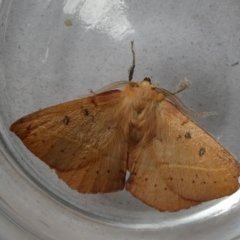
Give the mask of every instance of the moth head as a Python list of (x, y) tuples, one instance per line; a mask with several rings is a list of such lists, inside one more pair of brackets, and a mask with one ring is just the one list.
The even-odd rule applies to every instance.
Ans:
[(149, 82), (147, 83), (151, 84), (151, 79), (147, 77), (145, 77), (142, 82)]
[(145, 77), (141, 83), (140, 81), (138, 86), (145, 89), (154, 89), (155, 88), (154, 85), (151, 84), (151, 79), (147, 77), (146, 78)]

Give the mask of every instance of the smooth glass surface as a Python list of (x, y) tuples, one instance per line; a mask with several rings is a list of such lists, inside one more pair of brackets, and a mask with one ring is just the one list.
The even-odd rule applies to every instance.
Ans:
[(153, 84), (175, 92), (180, 81), (187, 77), (192, 83), (191, 88), (179, 94), (179, 98), (190, 108), (200, 112), (207, 111), (218, 113), (203, 119), (195, 119), (201, 126), (216, 137), (226, 148), (240, 159), (240, 130), (239, 126), (240, 114), (239, 94), (240, 86), (240, 27), (240, 1), (202, 1), (192, 0), (179, 1), (169, 0), (143, 1), (98, 0), (33, 1), (27, 0), (0, 0), (0, 142), (0, 239), (47, 239), (148, 239), (232, 239), (240, 236), (240, 190), (228, 197), (202, 204), (196, 207), (174, 213), (161, 213), (147, 206), (125, 191), (109, 194), (84, 195), (72, 190), (56, 176), (52, 170), (28, 151), (17, 137), (8, 130), (12, 122), (25, 115), (39, 109), (74, 99), (93, 90), (97, 90), (112, 82), (127, 80), (131, 60), (130, 41), (135, 40), (136, 64), (134, 79), (141, 80), (145, 77), (151, 77)]

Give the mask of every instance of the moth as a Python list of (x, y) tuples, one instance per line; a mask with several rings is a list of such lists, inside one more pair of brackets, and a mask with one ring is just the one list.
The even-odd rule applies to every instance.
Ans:
[[(86, 97), (43, 109), (21, 118), (10, 126), (10, 130), (16, 134), (30, 151), (51, 168), (55, 170), (56, 174), (70, 187), (82, 193), (108, 193), (126, 189), (134, 196), (148, 205), (161, 211), (176, 211), (197, 205), (203, 202), (223, 197), (231, 194), (238, 190), (239, 186), (238, 178), (240, 174), (240, 165), (233, 155), (222, 146), (212, 137), (187, 116), (195, 114), (183, 105), (176, 95), (164, 89), (152, 85), (149, 77), (140, 82), (131, 82), (135, 64), (135, 55), (132, 42), (133, 63), (129, 73), (129, 81), (121, 81), (110, 85), (105, 88)], [(126, 180), (126, 172), (129, 172), (129, 176)]]

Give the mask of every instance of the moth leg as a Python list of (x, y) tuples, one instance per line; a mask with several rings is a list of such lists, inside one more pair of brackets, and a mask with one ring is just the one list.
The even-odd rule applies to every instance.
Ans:
[(191, 83), (186, 77), (184, 80), (179, 83), (178, 90), (177, 91), (172, 93), (174, 95), (175, 95), (184, 90), (190, 87)]
[(128, 71), (129, 73), (129, 81), (131, 81), (133, 77), (135, 65), (135, 56), (134, 45), (134, 41), (131, 41), (131, 45), (132, 57), (132, 64)]

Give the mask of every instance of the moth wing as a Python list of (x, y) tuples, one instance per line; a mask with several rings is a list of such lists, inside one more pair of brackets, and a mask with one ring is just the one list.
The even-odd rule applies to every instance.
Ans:
[(118, 112), (115, 110), (122, 106), (122, 95), (121, 91), (116, 90), (103, 93), (90, 97), (76, 100), (64, 103), (41, 110), (24, 117), (12, 124), (10, 128), (23, 142), (30, 151), (56, 171), (59, 177), (67, 183), (71, 187), (83, 193), (111, 192), (123, 189), (125, 184), (125, 178), (127, 155), (127, 129), (123, 118), (117, 116)]
[(240, 169), (239, 164), (232, 155), (207, 133), (191, 120), (180, 112), (174, 105), (167, 101), (162, 101), (156, 111), (156, 121), (154, 120), (152, 124), (155, 131), (152, 138), (147, 142), (142, 142), (133, 147), (130, 153), (129, 158), (128, 168), (130, 172), (130, 177), (127, 184), (127, 190), (145, 203), (162, 211), (175, 211), (195, 205), (205, 201), (219, 198), (234, 193), (239, 187), (238, 177), (240, 174)]
[(154, 167), (154, 164), (150, 163), (151, 161), (149, 157), (149, 153), (147, 150), (146, 153), (139, 157), (133, 168), (130, 172), (130, 176), (127, 182), (126, 189), (127, 190), (132, 193), (132, 195), (140, 200), (146, 204), (161, 211), (179, 211), (177, 210), (188, 208), (195, 205), (199, 204), (201, 202), (185, 199), (176, 192), (170, 188), (165, 180), (160, 174), (159, 169), (156, 169), (157, 166)]

